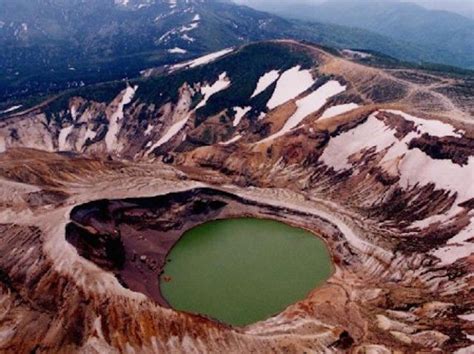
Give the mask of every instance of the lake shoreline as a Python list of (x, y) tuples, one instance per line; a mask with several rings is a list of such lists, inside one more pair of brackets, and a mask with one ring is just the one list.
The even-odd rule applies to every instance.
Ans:
[(304, 229), (292, 226), (282, 222), (263, 218), (242, 217), (216, 220), (203, 223), (184, 233), (168, 255), (164, 273), (160, 279), (160, 290), (162, 294), (176, 310), (206, 315), (235, 326), (245, 326), (267, 319), (281, 312), (290, 305), (305, 299), (311, 291), (321, 286), (331, 275), (333, 270), (329, 250), (323, 240)]
[[(71, 214), (71, 220), (66, 229), (66, 239), (78, 250), (79, 254), (106, 270), (113, 272), (121, 284), (131, 290), (143, 293), (162, 307), (172, 308), (162, 293), (160, 281), (166, 265), (166, 260), (173, 248), (188, 230), (207, 222), (224, 219), (253, 218), (279, 221), (291, 226), (305, 230), (324, 242), (331, 258), (331, 273), (327, 280), (311, 291), (323, 286), (329, 281), (336, 271), (337, 265), (345, 255), (335, 253), (334, 245), (343, 241), (343, 236), (335, 226), (323, 219), (307, 213), (283, 207), (270, 205), (251, 200), (220, 190), (209, 188), (198, 188), (187, 191), (171, 193), (154, 197), (117, 200), (103, 200), (95, 201), (76, 207)], [(348, 253), (350, 251), (339, 248), (340, 251)]]

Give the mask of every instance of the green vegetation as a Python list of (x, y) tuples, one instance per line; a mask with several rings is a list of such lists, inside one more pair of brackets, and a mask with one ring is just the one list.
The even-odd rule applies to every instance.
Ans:
[[(262, 42), (248, 45), (217, 60), (208, 64), (189, 69), (182, 69), (170, 74), (166, 73), (152, 77), (135, 79), (130, 81), (130, 85), (139, 85), (135, 98), (144, 103), (160, 106), (168, 102), (177, 102), (179, 95), (179, 89), (185, 82), (192, 86), (198, 83), (214, 83), (222, 73), (226, 72), (231, 81), (231, 86), (211, 97), (205, 106), (197, 111), (197, 125), (209, 117), (219, 113), (230, 107), (243, 106), (249, 106), (253, 107), (248, 117), (256, 119), (261, 112), (266, 112), (266, 104), (273, 93), (276, 83), (274, 83), (256, 97), (249, 99), (260, 77), (267, 72), (273, 70), (283, 71), (297, 65), (307, 68), (317, 65), (313, 58), (301, 48), (293, 49), (291, 45), (284, 45), (274, 42)], [(122, 80), (102, 83), (63, 91), (45, 107), (45, 111), (50, 119), (60, 119), (59, 113), (67, 110), (69, 100), (73, 97), (81, 97), (85, 99), (108, 104), (126, 87), (127, 82)], [(379, 52), (364, 50), (372, 56), (358, 60), (367, 65), (385, 68), (415, 69), (452, 76), (474, 77), (474, 71), (436, 64), (415, 64), (408, 62), (403, 62)], [(45, 100), (45, 96), (40, 95), (21, 100), (0, 104), (4, 109), (15, 104), (22, 104), (24, 109), (31, 107)], [(202, 94), (198, 91), (192, 98), (192, 108), (196, 107), (202, 99)], [(329, 78), (320, 77), (315, 86), (319, 86)], [(340, 54), (334, 49), (330, 49), (331, 53)], [(325, 50), (329, 48), (319, 46)]]
[[(227, 2), (206, 1), (199, 4), (200, 25), (189, 33), (194, 41), (184, 40), (179, 29), (189, 25), (195, 14), (185, 10), (186, 2), (179, 2), (177, 11), (171, 13), (168, 3), (159, 2), (140, 10), (115, 6), (113, 1), (93, 0), (72, 0), (60, 2), (45, 0), (18, 0), (11, 3), (6, 2), (0, 10), (1, 21), (12, 24), (0, 30), (0, 103), (13, 102), (30, 97), (55, 95), (62, 91), (114, 80), (138, 78), (141, 70), (173, 63), (231, 46), (239, 46), (254, 41), (284, 38), (312, 41), (332, 48), (359, 48), (378, 51), (402, 60), (420, 63), (444, 61), (451, 64), (450, 59), (440, 56), (440, 51), (428, 50), (422, 46), (396, 40), (364, 30), (335, 25), (288, 20)], [(169, 54), (168, 49), (176, 47), (186, 49), (186, 54)], [(164, 41), (160, 41), (161, 36), (170, 31), (176, 34)], [(172, 85), (165, 96), (173, 98), (176, 85)], [(22, 33), (22, 23), (28, 24), (28, 32)], [(334, 53), (335, 49), (327, 49)]]
[[(360, 62), (369, 65), (384, 68), (395, 68), (414, 69), (437, 73), (452, 75), (469, 76), (474, 76), (474, 70), (465, 69), (453, 66), (446, 65), (426, 62), (420, 63), (419, 64), (411, 62), (399, 60), (395, 58), (373, 50), (362, 50), (362, 51), (372, 55), (366, 58), (359, 59)], [(353, 49), (357, 51), (362, 49)]]
[(45, 107), (44, 111), (49, 119), (59, 119), (58, 114), (68, 108), (69, 100), (73, 97), (80, 97), (86, 100), (90, 100), (98, 102), (110, 103), (122, 90), (126, 88), (127, 83), (122, 81), (115, 81), (96, 85), (92, 87), (85, 87), (64, 92)]
[[(327, 1), (316, 4), (303, 4), (297, 1), (293, 2), (271, 2), (270, 6), (261, 6), (266, 10), (285, 17), (328, 24), (332, 24), (346, 27), (353, 27), (355, 36), (362, 31), (387, 37), (387, 45), (396, 45), (391, 49), (379, 43), (375, 46), (368, 47), (357, 45), (355, 42), (350, 46), (376, 50), (403, 60), (422, 62), (434, 62), (474, 69), (474, 19), (445, 11), (433, 11), (409, 2), (399, 1), (346, 1)], [(416, 58), (410, 56), (417, 53), (421, 55)], [(369, 36), (364, 37), (369, 41)]]
[[(154, 77), (134, 79), (130, 81), (130, 85), (139, 85), (135, 97), (145, 103), (160, 106), (168, 102), (177, 102), (180, 88), (185, 83), (192, 85), (199, 83), (214, 83), (222, 73), (226, 72), (231, 81), (231, 87), (211, 97), (206, 106), (198, 110), (198, 122), (218, 113), (229, 107), (252, 105), (257, 116), (259, 112), (266, 110), (265, 104), (273, 92), (275, 85), (270, 86), (267, 90), (250, 100), (252, 94), (257, 82), (262, 75), (274, 69), (283, 71), (300, 64), (303, 68), (308, 68), (314, 65), (313, 60), (308, 54), (300, 50), (294, 50), (287, 46), (269, 42), (250, 44), (212, 63), (189, 69), (183, 69), (170, 74), (164, 74)], [(61, 112), (67, 109), (69, 101), (72, 97), (81, 97), (86, 100), (106, 103), (110, 103), (127, 85), (126, 81), (112, 81), (63, 91), (44, 108), (48, 117), (57, 116)], [(192, 107), (196, 106), (202, 99), (202, 95), (198, 92), (193, 97)], [(19, 102), (39, 103), (39, 100), (26, 99)]]
[[(172, 74), (135, 81), (140, 86), (135, 96), (144, 102), (158, 106), (170, 101), (176, 102), (178, 98), (178, 90), (184, 83), (193, 84), (206, 82), (213, 83), (225, 71), (231, 82), (231, 86), (227, 89), (220, 92), (211, 97), (205, 107), (200, 108), (197, 112), (199, 122), (222, 111), (229, 107), (249, 105), (250, 102), (261, 111), (265, 110), (263, 102), (274, 91), (274, 85), (257, 97), (250, 101), (251, 96), (260, 77), (267, 72), (275, 69), (282, 71), (286, 70), (296, 65), (300, 65), (304, 68), (309, 68), (314, 64), (311, 56), (300, 50), (293, 50), (286, 46), (270, 42), (248, 45), (238, 51), (209, 64), (186, 70), (182, 70)], [(194, 105), (199, 102), (195, 99)]]

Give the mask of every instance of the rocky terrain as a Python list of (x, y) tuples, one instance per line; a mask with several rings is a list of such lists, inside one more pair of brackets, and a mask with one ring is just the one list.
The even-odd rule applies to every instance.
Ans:
[[(474, 349), (474, 265), (474, 109), (472, 77), (394, 66), (366, 65), (361, 58), (371, 54), (333, 50), (291, 41), (277, 41), (226, 50), (189, 62), (157, 69), (141, 79), (100, 85), (88, 90), (69, 91), (34, 107), (3, 113), (0, 125), (0, 352), (132, 352), (348, 352), (361, 353), (420, 352), (471, 353)], [(203, 317), (171, 310), (159, 294), (158, 279), (168, 250), (185, 230), (204, 221), (231, 216), (252, 216), (276, 219), (308, 229), (323, 238), (330, 250), (336, 270), (326, 284), (274, 317), (240, 329)]]

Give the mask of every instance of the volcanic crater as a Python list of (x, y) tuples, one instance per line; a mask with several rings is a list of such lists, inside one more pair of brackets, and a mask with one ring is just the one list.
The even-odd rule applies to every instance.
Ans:
[[(376, 65), (307, 43), (286, 40), (252, 44), (224, 52), (203, 64), (203, 59), (160, 70), (158, 76), (108, 84), (107, 91), (70, 91), (23, 111), (1, 117), (0, 128), (0, 352), (83, 352), (88, 353), (155, 352), (351, 352), (355, 353), (426, 352), (471, 353), (474, 349), (473, 251), (474, 219), (473, 83), (471, 76), (414, 67), (376, 60)], [(244, 216), (276, 220), (308, 230), (325, 240), (334, 262), (334, 274), (322, 285), (272, 318), (243, 327), (232, 327), (203, 317), (172, 310), (161, 294), (158, 279), (168, 253), (184, 232), (206, 221)]]
[(171, 307), (161, 293), (160, 284), (169, 253), (185, 232), (201, 224), (214, 220), (239, 218), (244, 217), (276, 220), (311, 231), (317, 237), (321, 237), (331, 249), (332, 259), (338, 262), (343, 259), (349, 259), (351, 252), (344, 245), (344, 238), (336, 226), (327, 220), (305, 212), (249, 200), (218, 189), (208, 188), (197, 188), (189, 190), (152, 197), (94, 201), (74, 207), (70, 215), (71, 222), (66, 225), (66, 240), (74, 246), (80, 255), (107, 271), (113, 272), (121, 284), (131, 290), (143, 293), (155, 301), (161, 306)]

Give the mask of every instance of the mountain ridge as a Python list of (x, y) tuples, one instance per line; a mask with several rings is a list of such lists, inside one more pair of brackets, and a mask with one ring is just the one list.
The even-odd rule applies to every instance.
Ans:
[[(361, 30), (355, 30), (337, 26), (288, 21), (272, 15), (229, 3), (210, 1), (190, 3), (183, 1), (174, 2), (164, 1), (129, 1), (126, 6), (90, 0), (85, 7), (83, 1), (78, 1), (77, 6), (65, 7), (62, 2), (44, 0), (33, 3), (26, 1), (14, 2), (3, 0), (0, 10), (0, 43), (3, 49), (0, 55), (0, 67), (7, 74), (0, 79), (0, 101), (10, 101), (39, 93), (48, 94), (93, 83), (138, 76), (140, 71), (156, 66), (174, 63), (184, 59), (232, 46), (236, 46), (253, 41), (282, 38), (304, 39), (330, 46), (379, 50), (393, 56), (420, 62), (423, 58), (436, 61), (436, 53)], [(123, 9), (130, 7), (130, 11)]]
[(469, 68), (473, 67), (472, 55), (474, 51), (474, 20), (456, 13), (438, 10), (431, 10), (410, 2), (400, 2), (362, 1), (354, 2), (341, 0), (321, 3), (312, 5), (300, 3), (289, 6), (283, 3), (279, 6), (268, 7), (263, 3), (258, 7), (288, 18), (296, 18), (365, 29), (390, 38), (420, 45), (435, 51), (439, 57), (437, 61), (447, 64)]
[[(312, 62), (304, 51), (319, 53), (322, 58), (332, 58), (332, 63), (354, 63), (354, 70), (379, 73), (390, 72), (390, 78), (384, 85), (385, 97), (375, 92), (371, 93), (381, 102), (397, 99), (398, 95), (405, 96), (407, 89), (421, 91), (407, 98), (415, 107), (420, 104), (416, 95), (430, 97), (432, 104), (439, 108), (430, 114), (449, 115), (456, 111), (459, 119), (468, 122), (473, 111), (468, 99), (473, 76), (425, 71), (410, 67), (384, 65), (368, 66), (373, 62), (378, 63), (378, 59), (371, 54), (363, 53), (363, 58), (354, 57), (354, 51), (338, 51), (292, 41), (272, 41), (260, 43), (259, 42), (221, 52), (192, 61), (164, 67), (154, 75), (128, 81), (118, 81), (69, 91), (36, 107), (23, 107), (16, 112), (5, 112), (3, 121), (8, 122), (8, 116), (20, 116), (43, 113), (49, 124), (59, 125), (59, 130), (66, 129), (63, 119), (74, 124), (75, 114), (68, 113), (72, 102), (79, 102), (84, 108), (91, 104), (102, 113), (95, 112), (96, 117), (87, 124), (90, 128), (94, 127), (96, 138), (111, 129), (103, 119), (103, 114), (108, 115), (106, 107), (120, 101), (126, 87), (132, 97), (132, 101), (124, 104), (125, 111), (131, 105), (136, 107), (140, 113), (140, 125), (127, 128), (134, 134), (140, 129), (142, 135), (147, 128), (143, 124), (151, 119), (151, 112), (147, 112), (148, 107), (159, 107), (187, 102), (188, 114), (204, 99), (199, 92), (201, 86), (210, 85), (209, 89), (218, 82), (225, 85), (227, 81), (235, 87), (232, 91), (226, 90), (217, 92), (205, 100), (206, 104), (195, 111), (195, 127), (202, 135), (206, 131), (198, 126), (209, 117), (213, 117), (223, 110), (228, 111), (226, 115), (228, 120), (233, 116), (232, 109), (236, 107), (252, 107), (246, 114), (252, 121), (269, 111), (264, 100), (269, 98), (269, 93), (263, 93), (249, 100), (252, 91), (258, 77), (272, 70), (285, 71), (299, 63), (301, 71)], [(419, 79), (423, 83), (432, 81), (437, 92), (416, 83)], [(452, 101), (450, 89), (457, 93), (456, 101)], [(147, 140), (143, 143), (153, 145), (148, 134), (143, 135)], [(329, 79), (324, 74), (318, 83), (320, 85)], [(285, 49), (285, 45), (289, 47), (300, 48), (292, 52)], [(57, 144), (57, 137), (53, 136), (50, 146)], [(257, 120), (251, 124), (261, 125)], [(393, 86), (388, 90), (388, 82)], [(194, 139), (192, 134), (188, 134), (189, 138)], [(221, 80), (219, 76), (226, 73)], [(370, 91), (376, 90), (376, 85)]]

